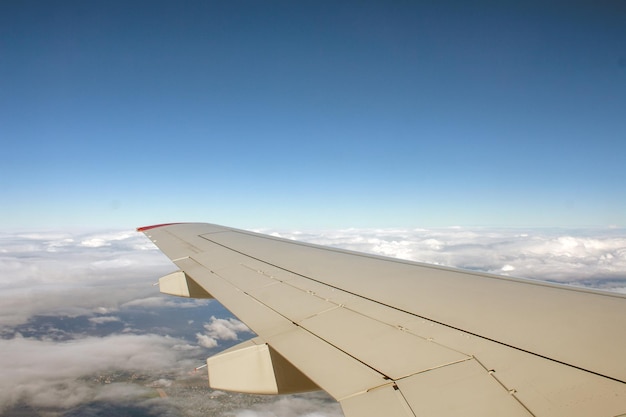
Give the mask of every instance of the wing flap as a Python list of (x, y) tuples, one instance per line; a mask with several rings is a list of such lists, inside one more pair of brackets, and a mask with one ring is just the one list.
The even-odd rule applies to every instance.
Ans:
[(514, 392), (510, 392), (495, 379), (476, 360), (470, 360), (435, 369), (397, 381), (398, 386), (416, 416), (455, 417), (461, 415), (489, 417), (530, 417), (534, 416), (513, 396)]
[(287, 332), (276, 335), (266, 339), (268, 344), (300, 370), (319, 386), (335, 398), (339, 400), (388, 383), (384, 376), (365, 364), (359, 361), (302, 328), (297, 328)]
[(338, 308), (304, 320), (300, 325), (307, 330), (372, 367), (391, 379), (396, 380), (409, 375), (448, 364), (469, 359), (469, 357), (453, 350), (373, 319), (359, 314), (344, 308)]
[(395, 384), (390, 383), (383, 386), (343, 400), (342, 399), (341, 404), (345, 417), (379, 417), (383, 416), (406, 417), (416, 417), (412, 411), (406, 400)]

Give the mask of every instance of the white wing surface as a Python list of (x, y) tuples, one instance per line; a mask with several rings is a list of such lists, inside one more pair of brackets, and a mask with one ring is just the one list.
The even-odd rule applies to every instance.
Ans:
[(207, 360), (211, 387), (257, 393), (284, 393), (323, 389), (340, 402), (346, 417), (545, 416), (626, 416), (626, 300), (624, 296), (441, 267), (308, 244), (211, 224), (181, 223), (139, 228), (177, 265), (179, 271), (160, 280), (162, 292), (189, 297), (215, 297), (259, 336)]

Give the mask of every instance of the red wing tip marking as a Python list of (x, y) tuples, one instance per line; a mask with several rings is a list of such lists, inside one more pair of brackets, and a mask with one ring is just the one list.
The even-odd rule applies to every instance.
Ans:
[(136, 230), (139, 232), (144, 232), (148, 230), (160, 227), (172, 225), (181, 224), (180, 222), (178, 223), (166, 223), (153, 225), (141, 227), (138, 227)]

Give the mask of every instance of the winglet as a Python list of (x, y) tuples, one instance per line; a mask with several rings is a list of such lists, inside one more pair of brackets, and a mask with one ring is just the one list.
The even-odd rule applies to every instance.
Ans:
[(144, 232), (148, 230), (164, 226), (174, 225), (177, 224), (182, 224), (179, 222), (177, 223), (166, 223), (153, 225), (141, 227), (139, 227), (135, 230), (139, 232)]

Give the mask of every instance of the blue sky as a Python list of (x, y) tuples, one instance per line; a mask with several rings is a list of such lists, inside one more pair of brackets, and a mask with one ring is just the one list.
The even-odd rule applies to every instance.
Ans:
[(626, 226), (626, 6), (616, 1), (578, 2), (313, 2), (243, 1), (225, 2), (5, 1), (0, 4), (0, 228), (131, 227), (167, 221), (207, 221), (239, 227), (311, 228), (315, 227), (564, 226)]

